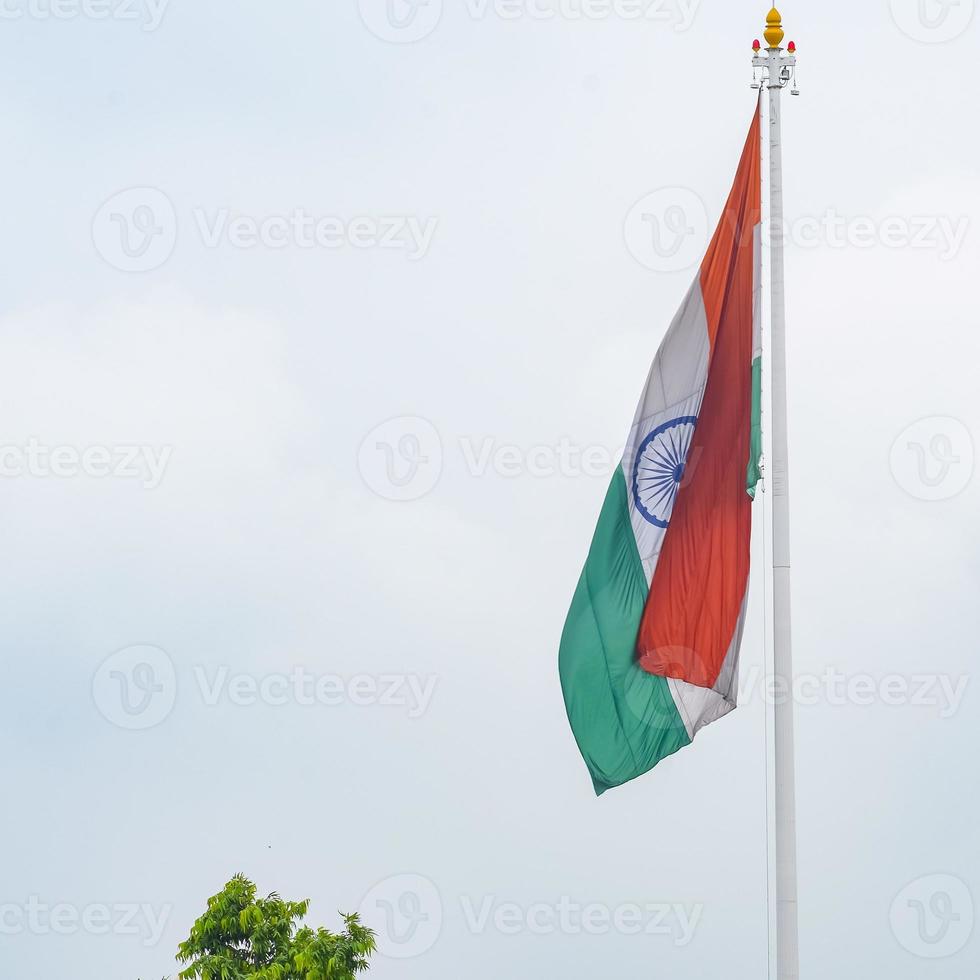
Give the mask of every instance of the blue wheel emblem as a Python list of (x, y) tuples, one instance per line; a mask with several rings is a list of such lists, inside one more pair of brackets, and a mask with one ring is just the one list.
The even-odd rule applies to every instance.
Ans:
[(632, 492), (636, 507), (645, 520), (661, 529), (668, 526), (674, 501), (684, 477), (686, 463), (697, 420), (696, 416), (683, 416), (664, 423), (647, 435), (637, 450), (633, 469)]

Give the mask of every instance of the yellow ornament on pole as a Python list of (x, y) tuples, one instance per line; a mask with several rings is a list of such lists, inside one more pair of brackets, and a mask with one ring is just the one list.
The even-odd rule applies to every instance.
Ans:
[(785, 34), (782, 28), (782, 21), (781, 14), (774, 6), (767, 17), (767, 26), (764, 35), (770, 49), (778, 49), (783, 41)]

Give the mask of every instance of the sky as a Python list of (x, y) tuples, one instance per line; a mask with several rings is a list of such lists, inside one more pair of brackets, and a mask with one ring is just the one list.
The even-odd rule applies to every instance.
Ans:
[[(337, 911), (360, 911), (380, 937), (371, 976), (390, 978), (764, 977), (767, 962), (763, 513), (757, 505), (753, 589), (742, 659), (741, 707), (646, 777), (597, 800), (568, 728), (557, 677), (557, 640), (650, 360), (686, 291), (726, 196), (754, 106), (750, 52), (767, 10), (743, 0), (293, 0), (288, 4), (141, 0), (2, 0), (0, 206), (0, 483), (3, 784), (0, 973), (11, 980), (153, 980), (176, 972), (174, 953), (211, 896), (236, 872), (290, 899), (310, 898), (310, 923), (337, 926)], [(980, 968), (974, 904), (980, 893), (977, 767), (980, 697), (975, 684), (980, 538), (974, 451), (980, 428), (980, 333), (972, 290), (980, 254), (975, 0), (832, 2), (783, 7), (786, 36), (799, 44), (799, 98), (783, 97), (800, 897), (801, 977), (961, 980)]]

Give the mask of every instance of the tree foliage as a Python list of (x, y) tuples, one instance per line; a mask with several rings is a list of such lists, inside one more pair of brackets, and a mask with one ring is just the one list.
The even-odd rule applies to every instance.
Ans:
[(344, 929), (339, 933), (299, 926), (308, 911), (309, 901), (288, 902), (275, 893), (258, 899), (256, 886), (241, 874), (226, 884), (223, 890), (209, 899), (206, 912), (194, 923), (189, 938), (179, 946), (177, 960), (187, 966), (178, 975), (181, 980), (341, 980), (350, 980), (368, 968), (370, 955), (375, 951), (374, 932), (360, 924), (357, 914), (342, 914)]

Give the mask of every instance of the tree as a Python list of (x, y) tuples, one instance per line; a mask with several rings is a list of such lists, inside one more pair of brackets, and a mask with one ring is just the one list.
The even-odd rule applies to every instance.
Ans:
[(256, 898), (257, 887), (242, 875), (236, 875), (220, 892), (209, 899), (207, 910), (193, 925), (189, 938), (180, 945), (177, 958), (180, 963), (189, 965), (178, 974), (180, 980), (339, 980), (350, 980), (367, 969), (376, 944), (373, 931), (361, 925), (357, 914), (342, 914), (345, 929), (337, 935), (323, 928), (298, 927), (308, 910), (309, 901), (287, 902), (274, 892), (266, 898)]

